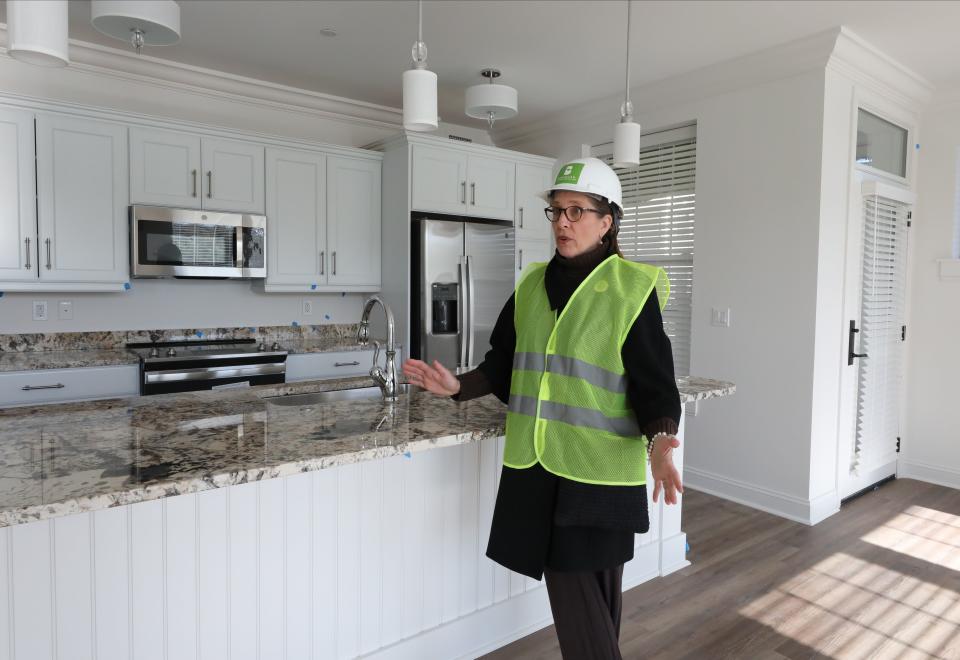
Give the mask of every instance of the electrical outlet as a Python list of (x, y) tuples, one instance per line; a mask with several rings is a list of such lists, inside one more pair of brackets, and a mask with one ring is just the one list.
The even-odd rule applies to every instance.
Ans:
[(58, 318), (61, 320), (69, 320), (73, 319), (73, 312), (72, 301), (59, 301), (58, 308)]
[(302, 300), (302, 312), (304, 316), (308, 316), (312, 315), (313, 311), (313, 301), (307, 297)]
[(33, 310), (32, 317), (34, 321), (44, 321), (48, 320), (47, 301), (45, 300), (33, 300)]
[(712, 308), (711, 313), (711, 325), (719, 327), (730, 327), (731, 323), (731, 311), (729, 308), (723, 309)]

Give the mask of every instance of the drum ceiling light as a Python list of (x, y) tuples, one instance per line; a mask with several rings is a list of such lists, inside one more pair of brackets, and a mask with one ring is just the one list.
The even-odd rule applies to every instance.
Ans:
[(159, 46), (175, 44), (180, 38), (180, 6), (173, 0), (91, 0), (91, 21), (95, 29), (104, 34), (131, 43), (139, 55), (143, 46)]
[(639, 164), (639, 158), (641, 131), (641, 124), (633, 122), (633, 106), (630, 100), (630, 28), (631, 0), (627, 0), (627, 22), (625, 100), (620, 109), (620, 123), (615, 126), (613, 163), (615, 167), (627, 167)]
[(494, 79), (501, 76), (501, 71), (491, 68), (487, 68), (480, 72), (481, 76), (488, 79), (488, 83), (483, 83), (469, 87), (466, 92), (465, 103), (465, 111), (468, 116), (473, 118), (486, 119), (490, 128), (494, 125), (495, 120), (511, 118), (518, 114), (518, 94), (515, 88), (505, 85), (492, 83)]
[(7, 0), (7, 8), (8, 54), (15, 59), (31, 64), (45, 66), (64, 66), (69, 63), (68, 48), (68, 0), (50, 0), (46, 2), (39, 2), (28, 0)]
[(413, 68), (404, 72), (402, 77), (403, 128), (410, 131), (425, 132), (438, 128), (437, 97), (437, 74), (426, 69), (427, 49), (422, 37), (422, 0), (418, 0), (418, 38), (412, 49)]

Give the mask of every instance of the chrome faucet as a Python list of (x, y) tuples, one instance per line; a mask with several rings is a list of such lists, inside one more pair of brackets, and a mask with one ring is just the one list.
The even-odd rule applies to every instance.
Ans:
[(381, 369), (378, 363), (380, 348), (379, 342), (373, 341), (375, 349), (373, 360), (373, 365), (369, 373), (379, 386), (385, 400), (397, 400), (398, 384), (395, 357), (395, 326), (393, 313), (388, 304), (378, 295), (372, 295), (365, 301), (357, 337), (359, 345), (367, 345), (369, 341), (369, 316), (375, 304), (379, 303), (383, 308), (386, 316), (387, 326), (386, 353), (385, 367)]

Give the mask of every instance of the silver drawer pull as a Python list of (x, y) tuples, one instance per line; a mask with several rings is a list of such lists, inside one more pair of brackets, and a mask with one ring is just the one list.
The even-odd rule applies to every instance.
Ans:
[(31, 240), (29, 237), (25, 239), (26, 249), (26, 262), (25, 266), (28, 271), (32, 268), (31, 262), (30, 245)]
[(192, 197), (197, 198), (197, 170), (193, 168), (192, 173)]
[(29, 385), (23, 386), (21, 389), (24, 391), (42, 390), (55, 389), (60, 389), (65, 388), (65, 385), (61, 383), (58, 383), (53, 385), (41, 385), (37, 386)]
[(46, 257), (47, 255), (46, 263), (46, 267), (49, 271), (52, 267), (51, 258), (51, 241), (50, 237), (45, 239), (46, 249)]
[(357, 366), (360, 364), (359, 361), (354, 361), (350, 362), (335, 362), (334, 366), (336, 367), (351, 366)]
[(207, 197), (212, 199), (212, 170), (209, 170), (207, 173), (208, 182), (207, 191)]

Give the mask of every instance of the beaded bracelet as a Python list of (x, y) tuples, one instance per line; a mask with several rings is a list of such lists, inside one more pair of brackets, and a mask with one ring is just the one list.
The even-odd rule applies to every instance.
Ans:
[(648, 439), (647, 454), (648, 462), (650, 462), (653, 451), (653, 447), (655, 442), (658, 437), (662, 436), (675, 437), (675, 434), (670, 433), (663, 431), (656, 433), (653, 437)]

